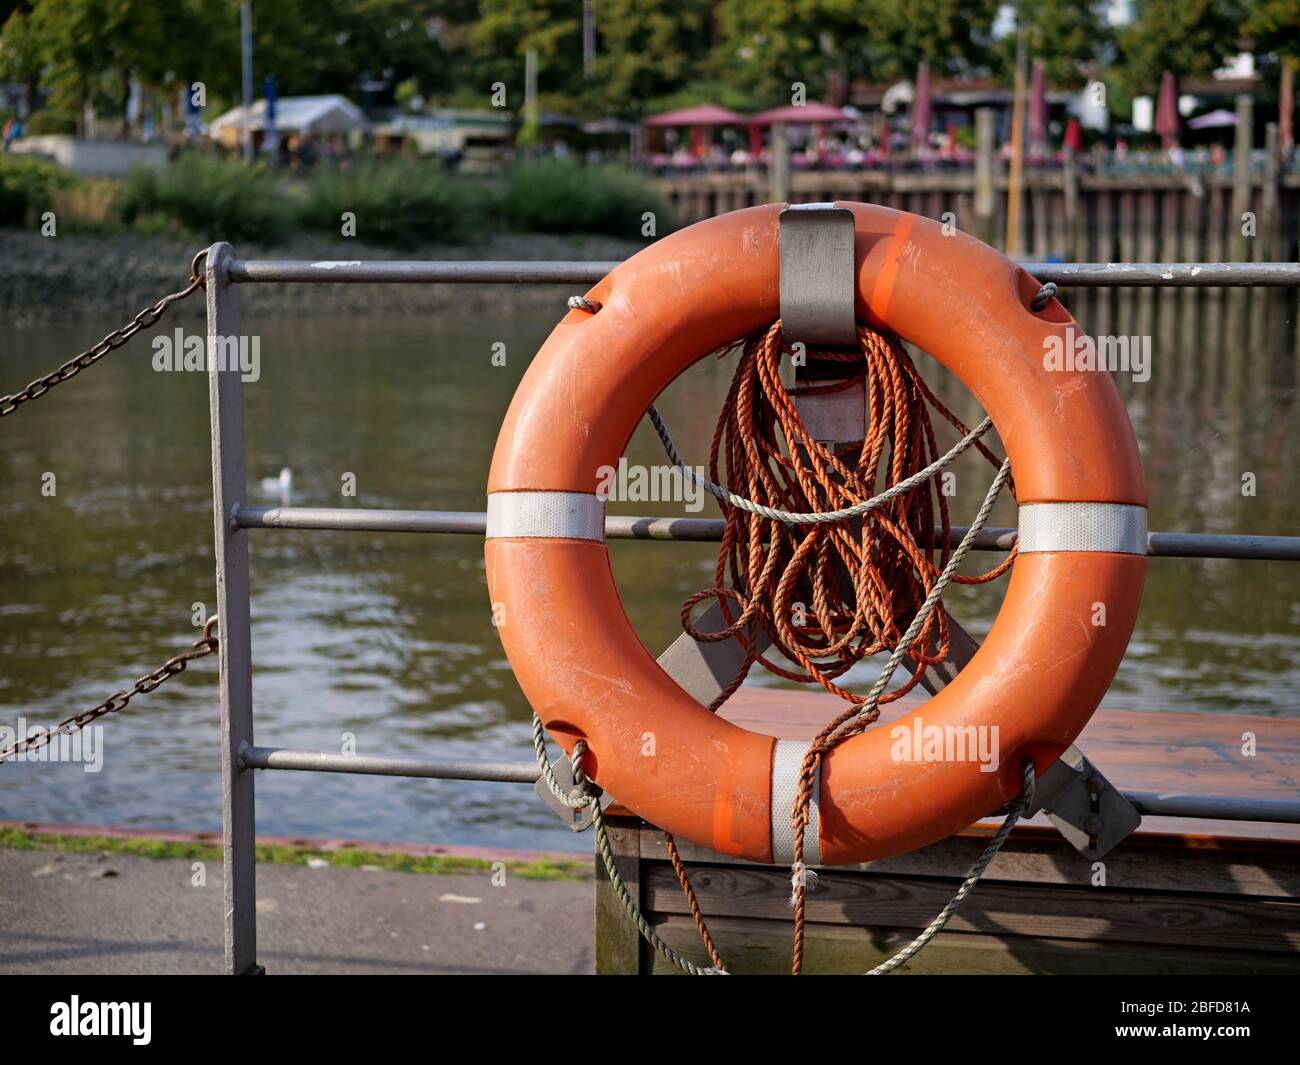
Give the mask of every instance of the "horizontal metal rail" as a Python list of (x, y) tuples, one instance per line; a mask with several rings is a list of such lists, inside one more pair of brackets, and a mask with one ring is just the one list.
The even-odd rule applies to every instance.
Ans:
[[(486, 535), (486, 515), (482, 512), (427, 511), (383, 509), (322, 508), (241, 506), (234, 510), (237, 528), (262, 528)], [(1300, 561), (1300, 536), (1267, 536), (1247, 534), (1202, 534), (1171, 532), (1148, 533), (1148, 556), (1170, 557)], [(623, 516), (611, 515), (606, 518), (606, 537), (613, 539), (719, 542), (725, 525), (721, 519)], [(993, 528), (981, 530), (974, 543), (975, 550), (1010, 550), (1016, 535), (1016, 529)], [(955, 545), (968, 530), (964, 526), (950, 526), (949, 545)]]
[(245, 283), (290, 282), (361, 283), (475, 283), (498, 284), (593, 284), (619, 265), (618, 261), (597, 262), (593, 261), (365, 261), (249, 260), (235, 260), (229, 264), (228, 275), (230, 282)]
[(1063, 287), (1300, 287), (1300, 264), (1294, 263), (1051, 263), (1025, 263), (1020, 264), (1040, 282), (1051, 282)]
[[(534, 784), (540, 774), (536, 762), (485, 762), (407, 759), (323, 753), (245, 745), (240, 752), (240, 766), (254, 769), (310, 771), (355, 774)], [(1277, 823), (1300, 823), (1300, 802), (1284, 800), (1262, 800), (1236, 797), (1138, 792), (1124, 795), (1144, 815), (1184, 818), (1211, 819)]]
[(1235, 796), (1207, 796), (1176, 793), (1127, 792), (1123, 795), (1145, 816), (1279, 823), (1300, 823), (1300, 802), (1280, 799), (1257, 799)]
[[(303, 282), (340, 283), (408, 283), (561, 284), (594, 285), (620, 263), (616, 261), (365, 261), (231, 260), (227, 269), (230, 282), (246, 283)], [(1039, 281), (1066, 287), (1300, 287), (1300, 263), (1048, 263), (1024, 262), (1020, 264)]]
[(240, 765), (245, 768), (347, 773), (354, 774), (485, 781), (534, 784), (540, 773), (536, 762), (481, 762), (446, 760), (433, 761), (371, 756), (333, 754), (244, 745), (240, 750)]

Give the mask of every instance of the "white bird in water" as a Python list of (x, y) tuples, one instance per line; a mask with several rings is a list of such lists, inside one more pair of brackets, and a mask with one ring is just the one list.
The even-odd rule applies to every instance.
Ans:
[(264, 493), (277, 496), (283, 506), (289, 506), (292, 489), (292, 471), (287, 466), (280, 470), (278, 478), (262, 478), (261, 483), (261, 488)]

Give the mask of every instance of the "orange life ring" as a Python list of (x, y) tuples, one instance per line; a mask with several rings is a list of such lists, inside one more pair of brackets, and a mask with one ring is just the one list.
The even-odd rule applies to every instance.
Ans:
[[(520, 685), (551, 735), (569, 752), (580, 737), (587, 741), (586, 772), (625, 806), (664, 829), (727, 854), (759, 862), (789, 861), (792, 788), (806, 745), (749, 732), (709, 713), (663, 671), (637, 637), (619, 600), (604, 541), (604, 506), (595, 493), (599, 468), (615, 466), (648, 406), (673, 379), (707, 353), (763, 327), (779, 317), (779, 216), (783, 205), (765, 205), (720, 216), (667, 236), (615, 269), (588, 293), (600, 311), (573, 310), (559, 323), (526, 372), (501, 428), (489, 479), (486, 569), (491, 598), (501, 609), (500, 635)], [(913, 343), (958, 376), (990, 415), (1011, 460), (1020, 508), (1020, 545), (1003, 605), (982, 647), (954, 681), (912, 715), (931, 727), (999, 726), (1000, 768), (990, 774), (974, 761), (894, 761), (887, 728), (868, 729), (825, 754), (803, 859), (828, 865), (858, 862), (910, 851), (962, 829), (1020, 793), (1023, 756), (1042, 773), (1082, 730), (1115, 675), (1134, 626), (1146, 569), (1146, 491), (1134, 432), (1109, 374), (1045, 368), (1046, 341), (1075, 325), (1057, 300), (1036, 313), (1028, 308), (1040, 285), (1022, 269), (979, 241), (912, 214), (846, 202), (855, 217), (856, 317)]]

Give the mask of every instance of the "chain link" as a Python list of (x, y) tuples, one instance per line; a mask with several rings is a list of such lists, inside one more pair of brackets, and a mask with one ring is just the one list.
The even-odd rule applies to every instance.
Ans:
[(103, 716), (123, 710), (135, 695), (151, 692), (171, 677), (184, 671), (190, 661), (215, 653), (219, 646), (219, 640), (211, 631), (219, 623), (216, 615), (206, 620), (200, 637), (192, 643), (193, 650), (182, 652), (172, 657), (160, 667), (136, 680), (130, 690), (118, 691), (97, 705), (66, 718), (53, 729), (35, 733), (0, 749), (0, 763), (20, 754), (29, 753), (47, 745), (58, 735), (76, 732)]
[(152, 305), (140, 311), (131, 322), (109, 334), (93, 346), (49, 373), (33, 381), (17, 393), (0, 397), (0, 417), (12, 414), (24, 403), (42, 396), (56, 385), (68, 380), (124, 344), (137, 333), (155, 325), (171, 304), (186, 298), (198, 289), (204, 287), (204, 276), (200, 266), (208, 252), (204, 250), (196, 254), (191, 264), (191, 282), (183, 289), (163, 297)]

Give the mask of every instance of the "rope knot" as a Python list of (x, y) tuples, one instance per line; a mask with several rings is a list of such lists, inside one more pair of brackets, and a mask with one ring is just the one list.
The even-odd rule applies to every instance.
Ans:
[(1058, 288), (1056, 284), (1051, 282), (1047, 282), (1042, 285), (1037, 293), (1030, 302), (1030, 306), (1031, 310), (1038, 312), (1042, 311), (1050, 300), (1057, 294)]

